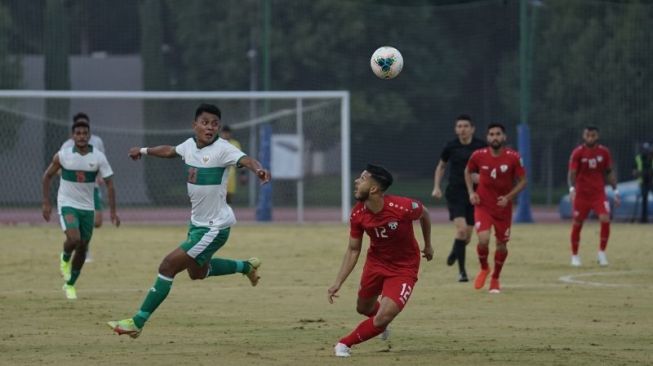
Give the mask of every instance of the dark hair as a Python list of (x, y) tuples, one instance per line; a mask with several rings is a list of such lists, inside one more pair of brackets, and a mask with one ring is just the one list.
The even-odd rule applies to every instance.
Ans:
[(368, 164), (365, 170), (369, 173), (374, 180), (378, 183), (382, 191), (386, 191), (393, 183), (393, 178), (392, 174), (382, 167), (376, 165)]
[(470, 115), (466, 114), (461, 114), (456, 118), (456, 122), (459, 121), (467, 121), (471, 124), (470, 125), (474, 126), (474, 123)]
[(195, 119), (196, 119), (204, 112), (216, 115), (220, 120), (221, 118), (221, 113), (220, 109), (216, 106), (211, 104), (201, 103), (197, 108), (195, 112)]
[(589, 125), (585, 127), (585, 130), (590, 131), (594, 131), (599, 132), (599, 128), (597, 126), (591, 125)]
[(90, 122), (90, 118), (89, 117), (86, 113), (82, 112), (79, 112), (73, 116), (72, 121), (75, 122), (79, 119), (84, 119), (88, 122)]
[(500, 128), (505, 135), (505, 126), (503, 124), (499, 123), (490, 123), (487, 128), (488, 131), (493, 128)]
[(73, 123), (71, 131), (74, 132), (76, 128), (81, 127), (86, 127), (90, 132), (90, 127), (89, 123), (84, 120), (80, 119), (81, 120), (78, 120)]
[(222, 132), (232, 132), (232, 130), (230, 126), (228, 125), (223, 125), (221, 129)]

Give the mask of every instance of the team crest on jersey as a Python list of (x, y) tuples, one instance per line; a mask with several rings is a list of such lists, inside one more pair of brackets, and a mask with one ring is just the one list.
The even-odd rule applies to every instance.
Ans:
[(95, 165), (94, 163), (89, 163), (89, 165), (92, 169)]
[(508, 165), (504, 164), (503, 163), (500, 167), (501, 172), (506, 172), (508, 169)]
[(389, 221), (388, 225), (390, 229), (395, 230), (398, 228), (398, 222), (394, 221), (390, 222)]
[(602, 155), (598, 155), (596, 159), (598, 162), (601, 162), (603, 159)]
[(204, 164), (208, 163), (209, 159), (209, 157), (210, 156), (206, 155), (202, 157), (202, 160)]

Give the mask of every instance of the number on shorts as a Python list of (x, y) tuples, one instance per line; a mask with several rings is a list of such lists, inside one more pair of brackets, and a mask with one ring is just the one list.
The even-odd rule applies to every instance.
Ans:
[(403, 282), (402, 287), (400, 294), (400, 300), (404, 305), (407, 302), (410, 296), (412, 291), (412, 287), (407, 284), (408, 283), (404, 283)]

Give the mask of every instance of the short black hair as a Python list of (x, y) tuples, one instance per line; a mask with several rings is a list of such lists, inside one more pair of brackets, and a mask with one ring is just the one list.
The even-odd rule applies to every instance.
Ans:
[(221, 118), (221, 113), (220, 109), (216, 106), (212, 104), (202, 103), (197, 108), (195, 112), (195, 119), (196, 119), (204, 112), (216, 115), (220, 120)]
[(506, 130), (504, 125), (500, 123), (490, 123), (487, 128), (487, 132), (488, 131), (493, 128), (500, 128), (505, 135), (505, 130)]
[(230, 126), (228, 125), (224, 125), (221, 127), (221, 131), (224, 132), (232, 132), (232, 130)]
[(585, 128), (585, 130), (590, 131), (594, 131), (599, 132), (599, 128), (597, 126), (593, 125), (587, 125)]
[(467, 121), (471, 124), (470, 125), (474, 126), (474, 123), (471, 116), (467, 114), (461, 114), (459, 115), (458, 115), (455, 121), (459, 121), (464, 120), (462, 121)]
[(90, 126), (88, 122), (82, 119), (78, 119), (80, 120), (75, 121), (72, 126), (71, 131), (74, 132), (76, 128), (81, 127), (86, 127), (90, 132)]
[(392, 174), (383, 167), (371, 164), (368, 164), (365, 169), (371, 176), (379, 185), (382, 191), (386, 191), (393, 183), (393, 178)]
[(77, 122), (78, 119), (84, 119), (88, 122), (90, 122), (90, 118), (89, 117), (86, 113), (82, 112), (79, 112), (75, 114), (72, 119), (73, 122)]

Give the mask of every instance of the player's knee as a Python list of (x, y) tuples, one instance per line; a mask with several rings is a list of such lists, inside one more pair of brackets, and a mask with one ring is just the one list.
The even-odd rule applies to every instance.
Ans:
[(357, 304), (356, 309), (357, 313), (358, 313), (365, 316), (369, 316), (373, 309), (374, 308), (363, 304)]
[(159, 266), (158, 271), (161, 274), (168, 277), (174, 277), (176, 274), (174, 263), (167, 257), (162, 260), (162, 261)]
[(373, 323), (375, 327), (385, 329), (391, 322), (396, 316), (397, 314), (389, 312), (382, 312), (377, 314), (374, 318)]
[(206, 271), (205, 271), (201, 273), (196, 271), (192, 271), (188, 270), (188, 275), (191, 280), (202, 280), (206, 278), (207, 276), (207, 275)]
[(466, 228), (457, 228), (456, 233), (456, 238), (462, 240), (468, 240), (468, 236)]

